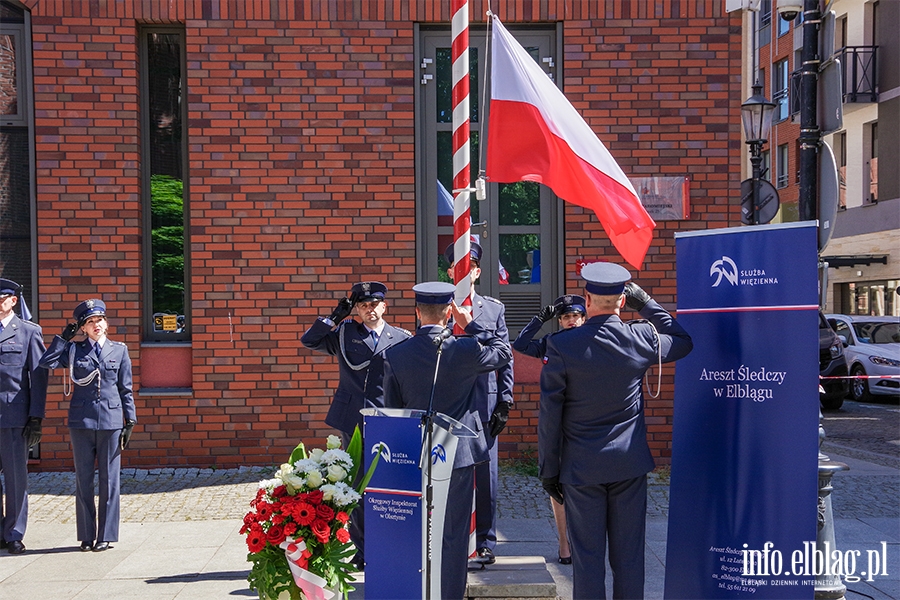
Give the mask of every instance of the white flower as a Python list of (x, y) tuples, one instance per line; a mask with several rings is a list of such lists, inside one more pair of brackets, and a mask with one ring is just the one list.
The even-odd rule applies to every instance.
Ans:
[(340, 438), (335, 435), (329, 435), (327, 439), (326, 446), (329, 449), (339, 449), (342, 443)]
[(345, 451), (338, 449), (333, 449), (326, 452), (322, 455), (322, 462), (325, 464), (330, 465), (341, 462), (345, 469), (349, 469), (353, 462), (349, 454)]
[(292, 474), (283, 476), (282, 480), (287, 488), (288, 493), (292, 495), (303, 488), (306, 483), (306, 479), (297, 475)]
[(268, 491), (272, 491), (276, 487), (282, 483), (279, 479), (269, 479), (267, 480), (263, 480), (259, 482), (259, 488), (263, 489), (267, 489)]
[(320, 490), (323, 492), (323, 500), (327, 502), (332, 500), (336, 491), (336, 486), (333, 484), (326, 484), (321, 486)]
[(320, 466), (320, 462), (311, 458), (302, 459), (294, 463), (293, 467), (296, 473), (303, 473), (312, 470), (318, 470)]
[(328, 475), (328, 479), (333, 482), (339, 482), (344, 480), (347, 476), (347, 472), (344, 468), (337, 464), (333, 464), (328, 467), (327, 471)]
[(317, 448), (310, 452), (310, 459), (318, 463), (322, 462), (322, 457), (325, 452), (321, 449)]
[(361, 499), (361, 495), (350, 486), (343, 482), (334, 483), (334, 490), (332, 494), (334, 503), (336, 506), (343, 507), (356, 503)]
[(307, 471), (306, 472), (306, 477), (307, 483), (310, 488), (317, 488), (323, 484), (323, 478), (320, 472), (316, 469), (312, 469)]

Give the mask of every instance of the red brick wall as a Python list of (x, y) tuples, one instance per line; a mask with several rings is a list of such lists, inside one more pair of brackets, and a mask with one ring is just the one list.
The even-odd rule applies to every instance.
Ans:
[[(134, 467), (266, 464), (280, 461), (299, 440), (316, 441), (331, 431), (322, 423), (336, 382), (335, 360), (303, 350), (298, 340), (305, 328), (357, 279), (380, 279), (392, 288), (388, 318), (401, 326), (413, 328), (411, 287), (415, 282), (415, 22), (449, 24), (448, 1), (324, 1), (124, 0), (117, 2), (35, 0), (30, 3), (33, 21), (37, 169), (40, 315), (48, 338), (62, 328), (78, 300), (101, 295), (110, 309), (111, 337), (128, 343), (134, 363), (138, 427), (123, 464)], [(493, 1), (490, 7), (506, 22), (562, 22), (564, 90), (629, 174), (688, 175), (691, 179), (691, 219), (660, 223), (639, 282), (665, 305), (675, 308), (674, 231), (738, 224), (740, 65), (740, 18), (725, 14), (722, 0), (623, 1)], [(182, 23), (187, 33), (192, 300), (192, 396), (141, 396), (142, 275), (137, 29), (143, 23)], [(575, 260), (617, 259), (594, 214), (569, 204), (565, 208), (566, 286), (576, 291)], [(517, 403), (500, 451), (506, 457), (536, 447), (537, 384), (517, 384)], [(40, 469), (71, 467), (60, 377), (53, 374)], [(666, 367), (660, 398), (648, 401), (651, 445), (664, 462), (670, 454), (673, 369)], [(470, 2), (472, 23), (483, 21), (488, 2)]]

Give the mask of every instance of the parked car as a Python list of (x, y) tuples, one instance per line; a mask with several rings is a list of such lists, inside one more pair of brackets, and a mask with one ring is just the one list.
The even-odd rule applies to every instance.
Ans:
[[(849, 373), (842, 342), (823, 314), (820, 309), (819, 316), (820, 377), (846, 377)], [(840, 409), (849, 390), (849, 379), (825, 379), (819, 381), (825, 393), (820, 393), (820, 401), (823, 409)]]
[[(851, 376), (859, 378), (850, 380), (850, 396), (854, 401), (871, 401), (874, 396), (900, 396), (900, 368), (900, 317), (882, 316), (840, 315), (830, 314), (826, 318), (844, 344), (844, 351)], [(878, 378), (872, 376), (894, 376), (894, 378)]]

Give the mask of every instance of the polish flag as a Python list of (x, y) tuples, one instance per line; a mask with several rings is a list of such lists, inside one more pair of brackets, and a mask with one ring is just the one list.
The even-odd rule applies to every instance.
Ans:
[(655, 223), (643, 207), (633, 186), (600, 140), (543, 70), (494, 16), (492, 38), (493, 46), (491, 94), (486, 174), (491, 181), (501, 183), (531, 181), (545, 184), (564, 200), (593, 210), (616, 248), (627, 262), (639, 270), (651, 242)]

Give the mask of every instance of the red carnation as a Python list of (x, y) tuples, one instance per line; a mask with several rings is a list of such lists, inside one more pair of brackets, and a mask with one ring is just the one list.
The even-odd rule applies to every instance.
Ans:
[(270, 527), (266, 534), (266, 540), (270, 543), (276, 546), (282, 543), (285, 539), (285, 535), (283, 527), (279, 525), (274, 525)]
[(320, 490), (315, 490), (308, 493), (307, 501), (313, 505), (317, 505), (321, 504), (324, 498), (324, 493)]
[(350, 519), (349, 514), (343, 511), (339, 511), (341, 512), (338, 512), (336, 518), (339, 522), (343, 524), (347, 524)]
[(304, 502), (296, 504), (293, 508), (292, 516), (297, 523), (302, 526), (307, 526), (311, 524), (315, 518), (315, 506)]
[(338, 541), (342, 543), (347, 543), (350, 539), (350, 535), (347, 529), (341, 528), (336, 531), (335, 535)]
[(286, 536), (292, 536), (297, 530), (297, 524), (291, 521), (289, 521), (284, 524), (283, 528)]
[(250, 552), (255, 553), (261, 552), (266, 547), (266, 538), (264, 533), (260, 527), (252, 527), (247, 538), (247, 545)]
[(281, 513), (277, 512), (272, 515), (271, 521), (273, 525), (280, 525), (284, 522), (286, 517)]
[(327, 522), (319, 519), (317, 519), (312, 522), (311, 527), (312, 532), (320, 543), (325, 544), (330, 540), (330, 527)]
[(316, 507), (316, 516), (320, 519), (327, 521), (331, 521), (335, 515), (334, 511), (331, 507), (321, 504)]
[(278, 485), (272, 492), (272, 496), (278, 498), (285, 496), (287, 493), (286, 487), (283, 485)]

